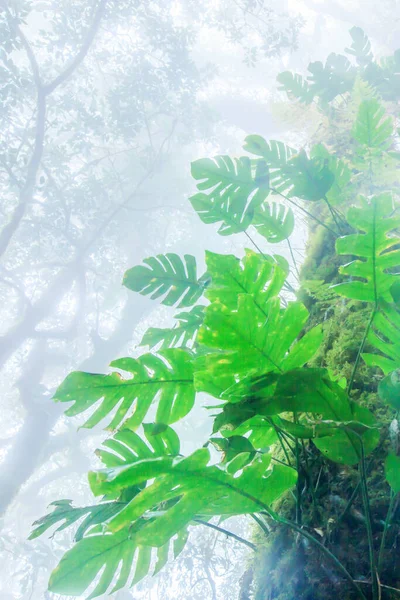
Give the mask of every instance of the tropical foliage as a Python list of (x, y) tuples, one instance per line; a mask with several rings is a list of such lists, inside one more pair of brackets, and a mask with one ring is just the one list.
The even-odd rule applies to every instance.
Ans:
[[(311, 63), (308, 80), (285, 72), (278, 79), (288, 94), (307, 104), (317, 97), (324, 111), (330, 101), (351, 102), (353, 88), (360, 77), (373, 87), (373, 97), (360, 99), (352, 126), (351, 143), (345, 153), (318, 143), (308, 151), (252, 135), (244, 141), (248, 156), (203, 158), (192, 163), (192, 173), (199, 191), (189, 199), (203, 223), (217, 225), (219, 235), (245, 234), (257, 251), (246, 249), (243, 257), (206, 252), (206, 273), (199, 278), (194, 257), (169, 254), (148, 258), (128, 271), (123, 282), (129, 289), (190, 311), (178, 313), (172, 329), (149, 328), (142, 341), (152, 352), (113, 361), (111, 374), (99, 375), (78, 372), (70, 374), (56, 392), (55, 400), (69, 403), (68, 416), (92, 410), (83, 426), (92, 427), (104, 419), (113, 435), (97, 453), (104, 466), (89, 473), (89, 485), (99, 503), (78, 509), (65, 499), (54, 503), (52, 512), (37, 522), (32, 538), (56, 524), (60, 530), (84, 518), (76, 533), (76, 544), (66, 553), (50, 579), (50, 591), (78, 596), (91, 586), (90, 598), (136, 583), (150, 571), (159, 572), (172, 553), (176, 557), (184, 546), (192, 525), (214, 526), (211, 520), (217, 516), (220, 522), (234, 515), (251, 515), (266, 533), (274, 523), (296, 532), (335, 569), (348, 597), (380, 599), (383, 591), (397, 580), (394, 572), (388, 582), (380, 577), (387, 535), (394, 522), (396, 498), (400, 490), (398, 443), (382, 437), (400, 407), (400, 321), (398, 303), (400, 255), (397, 242), (399, 204), (396, 189), (389, 190), (373, 177), (377, 164), (396, 172), (396, 136), (392, 117), (383, 101), (398, 98), (398, 55), (375, 62), (368, 39), (360, 29), (352, 28), (348, 57), (331, 54), (326, 63)], [(293, 206), (314, 220), (336, 248), (336, 259), (342, 263), (326, 301), (358, 302), (369, 313), (349, 380), (338, 379), (333, 372), (312, 362), (325, 342), (323, 325), (312, 323), (306, 305), (294, 297), (289, 265), (283, 257), (260, 250), (252, 235), (258, 234), (271, 244), (290, 239), (294, 226)], [(309, 502), (318, 516), (317, 485), (309, 461), (310, 453), (322, 468), (337, 474), (334, 465), (358, 478), (353, 497), (360, 493), (370, 563), (361, 585), (350, 564), (343, 564), (321, 537), (321, 525), (306, 522), (302, 517)], [(181, 454), (178, 436), (171, 426), (187, 415), (195, 403), (200, 401), (205, 392), (213, 420), (213, 436), (188, 457)], [(377, 460), (387, 479), (388, 512), (379, 540), (379, 559), (369, 497), (367, 462)], [(363, 360), (373, 366), (384, 411), (364, 404), (356, 394), (353, 385)], [(291, 493), (296, 503), (292, 519), (280, 508)]]

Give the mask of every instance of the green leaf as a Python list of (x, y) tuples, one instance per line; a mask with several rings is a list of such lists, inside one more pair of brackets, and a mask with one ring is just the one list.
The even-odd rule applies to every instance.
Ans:
[[(379, 306), (379, 310), (375, 315), (367, 339), (370, 344), (381, 354), (363, 353), (363, 359), (367, 365), (380, 367), (385, 375), (387, 375), (396, 369), (400, 369), (400, 313), (392, 303), (381, 301)], [(393, 293), (393, 285), (390, 293)]]
[[(359, 431), (362, 431), (362, 425), (366, 426), (361, 438), (364, 448), (364, 452), (365, 456), (371, 453), (378, 445), (380, 438), (380, 432), (376, 425), (376, 421), (372, 413), (365, 408), (356, 403), (351, 402), (352, 418), (352, 422), (347, 425), (343, 423), (343, 429), (340, 429), (331, 436), (315, 439), (313, 441), (316, 447), (323, 453), (326, 458), (338, 463), (348, 465), (353, 465), (358, 463), (362, 456), (361, 444)], [(358, 428), (354, 426), (358, 424)]]
[(210, 349), (216, 349), (213, 353), (207, 354), (196, 366), (195, 380), (197, 389), (213, 394), (218, 387), (230, 388), (239, 379), (250, 375), (264, 374), (270, 371), (280, 372), (302, 366), (314, 355), (322, 340), (322, 333), (320, 327), (315, 328), (295, 345), (295, 341), (307, 321), (308, 313), (302, 303), (290, 303), (285, 310), (281, 310), (279, 298), (273, 297), (263, 306), (258, 305), (249, 294), (239, 294), (237, 309), (232, 310), (216, 301), (207, 308), (205, 320), (198, 337), (199, 342)]
[(343, 160), (329, 153), (329, 152), (323, 144), (318, 144), (312, 148), (311, 154), (311, 158), (324, 161), (329, 170), (334, 175), (334, 180), (332, 185), (326, 193), (326, 198), (331, 205), (337, 205), (346, 201), (350, 193), (349, 185), (351, 181), (352, 171)]
[(350, 48), (346, 48), (345, 52), (355, 57), (358, 64), (362, 67), (370, 63), (373, 59), (373, 54), (371, 48), (371, 44), (368, 37), (362, 29), (361, 27), (353, 26), (350, 30), (350, 34), (353, 40)]
[(267, 163), (270, 170), (277, 169), (285, 165), (291, 157), (297, 153), (297, 151), (289, 146), (280, 141), (272, 140), (268, 142), (261, 136), (257, 135), (250, 135), (245, 138), (243, 149), (252, 154), (264, 158)]
[(192, 347), (195, 343), (198, 330), (204, 319), (204, 306), (196, 305), (188, 312), (182, 312), (177, 314), (174, 318), (178, 321), (173, 328), (149, 328), (144, 335), (140, 344), (142, 346), (148, 345), (152, 349), (159, 345), (161, 349), (179, 346), (184, 347)]
[[(66, 553), (50, 577), (49, 590), (55, 593), (78, 596), (82, 594), (102, 571), (101, 577), (94, 590), (87, 599), (94, 598), (107, 592), (114, 593), (127, 584), (136, 556), (133, 584), (137, 583), (147, 575), (150, 569), (151, 562), (152, 548), (136, 541), (137, 534), (128, 527), (116, 533), (92, 535), (79, 541), (75, 546)], [(163, 563), (167, 553), (165, 547), (155, 551), (158, 561), (153, 574), (161, 567), (160, 558)], [(178, 552), (182, 550), (186, 539), (183, 532), (178, 532), (178, 537), (173, 543)], [(109, 590), (112, 581), (119, 571), (115, 585)], [(175, 542), (179, 541), (179, 545)]]
[[(207, 466), (210, 458), (208, 450), (203, 448), (185, 459), (175, 459), (173, 463), (165, 463), (163, 474), (161, 469), (155, 481), (141, 492), (108, 524), (111, 531), (117, 531), (140, 519), (156, 506), (163, 502), (166, 509), (162, 514), (152, 519), (139, 530), (136, 537), (138, 543), (145, 543), (160, 547), (198, 515), (211, 516), (229, 516), (259, 511), (261, 507), (272, 503), (295, 484), (297, 475), (293, 469), (279, 465), (269, 468), (270, 458), (267, 454), (254, 459), (251, 464), (245, 467), (239, 476), (235, 477), (216, 466)], [(91, 483), (94, 494), (101, 494), (113, 486), (119, 488), (122, 482), (130, 479), (132, 475), (131, 467), (126, 466), (117, 473), (99, 473), (99, 477), (93, 476)], [(154, 469), (149, 459), (149, 478), (153, 477)]]
[(299, 100), (301, 102), (305, 104), (311, 104), (314, 97), (314, 91), (307, 81), (300, 75), (289, 71), (278, 73), (277, 80), (280, 85), (279, 90), (286, 92), (289, 99)]
[(397, 411), (400, 411), (400, 369), (397, 369), (380, 381), (378, 388), (378, 392), (381, 399), (385, 401)]
[(108, 439), (102, 444), (102, 448), (96, 451), (103, 463), (107, 467), (123, 466), (127, 463), (131, 463), (146, 458), (155, 458), (161, 456), (177, 456), (180, 451), (180, 445), (179, 438), (173, 429), (165, 425), (161, 431), (157, 431), (157, 424), (144, 424), (143, 426), (146, 439), (148, 444), (138, 435), (132, 431), (127, 429), (117, 432), (113, 437)]
[(75, 523), (83, 517), (85, 517), (76, 532), (74, 539), (78, 541), (82, 538), (86, 531), (93, 526), (106, 521), (112, 516), (119, 512), (124, 504), (119, 502), (109, 502), (97, 505), (82, 507), (72, 507), (72, 500), (60, 500), (50, 504), (55, 510), (34, 522), (35, 529), (33, 530), (28, 539), (32, 540), (40, 536), (57, 523), (61, 523), (54, 531), (51, 537), (56, 533), (61, 531)]
[(360, 105), (353, 129), (353, 137), (362, 146), (372, 149), (385, 149), (389, 146), (391, 137), (393, 133), (393, 125), (392, 118), (386, 115), (385, 109), (376, 98), (371, 98), (363, 101)]
[(135, 429), (141, 424), (153, 402), (158, 399), (156, 422), (171, 424), (185, 416), (192, 408), (194, 401), (192, 358), (190, 352), (180, 349), (161, 350), (158, 355), (146, 354), (137, 359), (123, 358), (111, 362), (112, 367), (126, 371), (132, 376), (128, 379), (123, 379), (119, 373), (115, 372), (108, 375), (103, 375), (80, 372), (71, 372), (57, 390), (53, 399), (60, 402), (74, 402), (64, 413), (69, 416), (75, 416), (96, 405), (96, 409), (82, 427), (92, 428), (115, 410), (115, 413), (107, 428), (114, 429), (123, 423), (126, 428)]
[(283, 257), (277, 256), (261, 255), (247, 249), (244, 257), (241, 261), (233, 255), (223, 255), (206, 251), (206, 262), (211, 280), (206, 296), (211, 303), (218, 302), (231, 309), (237, 308), (239, 294), (245, 293), (251, 294), (256, 304), (262, 309), (268, 300), (280, 293), (289, 271), (289, 265)]
[(148, 266), (138, 265), (128, 270), (124, 276), (123, 283), (128, 289), (138, 292), (142, 295), (150, 295), (151, 299), (157, 299), (164, 295), (162, 303), (170, 307), (179, 302), (178, 307), (185, 307), (193, 305), (201, 296), (207, 284), (207, 274), (198, 279), (195, 258), (191, 255), (185, 255), (183, 261), (177, 254), (167, 253), (144, 259), (143, 262)]
[(281, 86), (279, 89), (286, 91), (289, 98), (297, 99), (306, 104), (310, 104), (315, 97), (319, 97), (323, 103), (329, 102), (334, 99), (337, 95), (346, 93), (352, 89), (356, 74), (356, 70), (345, 56), (332, 53), (328, 56), (325, 66), (321, 61), (311, 62), (308, 66), (308, 70), (310, 74), (305, 81), (300, 75), (287, 71), (279, 74), (277, 79)]
[(340, 268), (340, 273), (351, 277), (350, 281), (333, 286), (334, 290), (345, 297), (366, 302), (372, 302), (376, 303), (381, 299), (391, 301), (390, 289), (397, 276), (387, 270), (400, 266), (400, 251), (394, 248), (398, 242), (397, 238), (390, 234), (400, 226), (400, 217), (393, 216), (393, 201), (391, 193), (384, 193), (377, 196), (372, 197), (369, 203), (362, 197), (363, 206), (359, 208), (353, 207), (349, 209), (347, 217), (349, 224), (355, 229), (363, 233), (355, 233), (339, 238), (336, 242), (336, 252), (341, 255), (355, 255), (359, 258)]
[[(191, 169), (192, 175), (198, 182), (197, 187), (201, 191), (190, 198), (190, 202), (203, 222), (207, 224), (222, 222), (218, 232), (222, 235), (229, 235), (246, 230), (252, 220), (255, 208), (261, 204), (269, 194), (269, 182), (268, 169), (265, 161), (261, 160), (256, 161), (254, 167), (248, 156), (232, 160), (229, 156), (218, 156), (213, 159), (207, 158), (194, 161)], [(209, 190), (207, 195), (203, 190)]]
[(264, 203), (256, 209), (252, 224), (258, 233), (267, 239), (268, 243), (278, 243), (290, 237), (294, 229), (294, 215), (292, 209), (284, 206), (284, 205), (273, 202), (269, 203)]
[(301, 150), (298, 154), (292, 157), (281, 171), (281, 183), (276, 188), (281, 192), (285, 191), (288, 196), (294, 196), (307, 201), (317, 201), (323, 199), (331, 188), (334, 182), (334, 175), (328, 165), (329, 161), (324, 158), (315, 157), (308, 158), (305, 151)]
[(390, 486), (395, 494), (400, 493), (400, 457), (393, 454), (389, 454), (386, 459), (385, 464), (385, 472), (386, 478)]
[(353, 86), (356, 74), (356, 70), (345, 56), (334, 53), (330, 53), (324, 66), (320, 61), (313, 62), (308, 65), (308, 70), (311, 74), (308, 78), (310, 90), (312, 91), (313, 96), (317, 96), (324, 102), (330, 102), (337, 96), (350, 91)]

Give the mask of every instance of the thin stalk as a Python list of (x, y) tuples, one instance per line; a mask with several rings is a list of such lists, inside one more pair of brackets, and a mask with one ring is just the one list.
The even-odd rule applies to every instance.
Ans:
[(365, 459), (364, 444), (360, 435), (356, 434), (360, 441), (361, 453), (361, 459), (359, 463), (362, 495), (366, 520), (366, 524), (369, 552), (370, 564), (372, 583), (372, 592), (373, 600), (379, 600), (380, 596), (380, 588), (378, 578), (378, 574), (375, 556), (371, 518), (371, 513), (368, 492), (365, 464)]
[(339, 234), (341, 234), (342, 233), (340, 224), (339, 223), (337, 220), (336, 215), (329, 201), (325, 195), (324, 197), (324, 201), (325, 201), (327, 205), (333, 220), (338, 230)]
[[(299, 443), (298, 438), (296, 438), (295, 445), (295, 451), (297, 475), (296, 492), (296, 524), (301, 525), (302, 518), (301, 499), (301, 492), (300, 469), (300, 458)], [(296, 412), (294, 415), (294, 422), (297, 423), (298, 421)]]
[(336, 237), (337, 237), (337, 232), (335, 231), (314, 215), (292, 200), (291, 199), (274, 188), (270, 188), (273, 193), (278, 195), (282, 197), (292, 204), (297, 208), (303, 212), (308, 216), (317, 222), (322, 226), (329, 231)]
[(265, 534), (267, 536), (270, 532), (267, 526), (256, 514), (252, 513), (251, 515), (250, 513), (251, 518), (258, 524)]
[(225, 535), (232, 538), (241, 543), (245, 545), (255, 551), (257, 550), (257, 546), (247, 540), (236, 534), (218, 526), (203, 520), (196, 518), (195, 517), (194, 521), (212, 529), (224, 534)]
[(347, 395), (348, 393), (349, 397), (353, 387), (355, 377), (359, 364), (361, 357), (362, 352), (364, 348), (366, 340), (373, 322), (375, 316), (377, 311), (377, 305), (376, 303), (373, 309), (362, 339), (353, 368), (350, 380), (347, 391)]
[(294, 269), (295, 269), (298, 281), (300, 281), (300, 274), (297, 265), (294, 255), (291, 243), (289, 238), (287, 238), (287, 241), (290, 253), (294, 267)]
[(382, 565), (383, 553), (384, 551), (387, 532), (389, 528), (394, 506), (396, 501), (396, 494), (391, 490), (391, 497), (387, 514), (384, 526), (384, 530), (382, 536), (379, 552), (378, 559), (378, 573), (380, 573)]

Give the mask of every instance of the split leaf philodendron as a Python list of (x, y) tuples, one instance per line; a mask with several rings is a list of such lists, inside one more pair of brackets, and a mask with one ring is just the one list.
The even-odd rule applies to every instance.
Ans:
[[(398, 300), (400, 261), (398, 242), (400, 222), (397, 190), (382, 186), (385, 168), (398, 169), (393, 120), (382, 100), (396, 99), (399, 55), (376, 63), (367, 35), (357, 26), (351, 30), (352, 43), (345, 56), (331, 53), (326, 63), (311, 63), (308, 79), (286, 72), (277, 79), (289, 95), (307, 104), (314, 100), (323, 114), (338, 119), (332, 103), (343, 103), (343, 111), (353, 100), (353, 88), (363, 79), (374, 96), (360, 99), (350, 127), (351, 144), (339, 151), (334, 144), (315, 143), (308, 152), (254, 135), (247, 136), (244, 148), (248, 155), (235, 158), (220, 156), (195, 160), (191, 169), (199, 191), (189, 199), (203, 223), (216, 225), (219, 235), (243, 235), (258, 250), (245, 249), (242, 257), (206, 251), (206, 273), (199, 277), (195, 256), (169, 253), (147, 258), (126, 272), (124, 284), (128, 289), (180, 309), (171, 328), (149, 328), (140, 343), (151, 350), (136, 358), (119, 358), (111, 363), (111, 374), (71, 373), (56, 391), (55, 400), (72, 403), (65, 413), (70, 416), (92, 411), (82, 426), (90, 428), (102, 423), (113, 433), (96, 452), (104, 467), (89, 473), (90, 488), (99, 501), (85, 507), (74, 507), (69, 499), (52, 503), (52, 512), (35, 523), (32, 539), (56, 524), (58, 532), (80, 521), (74, 544), (51, 575), (49, 590), (60, 594), (81, 595), (93, 584), (90, 598), (137, 583), (150, 572), (157, 573), (169, 559), (170, 548), (175, 557), (183, 550), (192, 526), (209, 525), (214, 516), (225, 520), (234, 515), (253, 515), (266, 532), (282, 526), (307, 539), (308, 547), (318, 553), (325, 568), (336, 570), (348, 598), (380, 599), (385, 582), (378, 571), (395, 510), (392, 500), (384, 528), (378, 564), (375, 556), (377, 538), (368, 490), (368, 464), (379, 460), (394, 498), (400, 492), (398, 444), (392, 442), (388, 453), (382, 439), (389, 427), (380, 420), (384, 412), (395, 423), (400, 406), (400, 314)], [(371, 313), (351, 367), (349, 384), (316, 360), (330, 339), (323, 321), (316, 323), (305, 304), (294, 296), (293, 270), (298, 271), (289, 239), (295, 229), (294, 205), (298, 216), (302, 211), (336, 250), (335, 260), (342, 263), (330, 285), (315, 275), (308, 288), (324, 288), (325, 319), (330, 310), (370, 308)], [(352, 563), (334, 555), (334, 536), (319, 537), (328, 524), (315, 521), (324, 509), (321, 487), (337, 489), (336, 477), (357, 482), (347, 511), (360, 493), (369, 563), (362, 576)], [(181, 454), (179, 437), (171, 426), (191, 413), (199, 392), (214, 398), (212, 436), (188, 457)], [(353, 385), (361, 368), (375, 368), (369, 385), (378, 387), (382, 411), (366, 405)], [(288, 241), (290, 262), (267, 245)], [(290, 497), (295, 499), (291, 517), (280, 511)], [(311, 462), (319, 467), (318, 481), (314, 481)], [(221, 455), (211, 461), (209, 444)], [(374, 180), (377, 166), (381, 165), (379, 182)], [(257, 551), (257, 544), (242, 541)], [(148, 422), (154, 409), (154, 423)]]

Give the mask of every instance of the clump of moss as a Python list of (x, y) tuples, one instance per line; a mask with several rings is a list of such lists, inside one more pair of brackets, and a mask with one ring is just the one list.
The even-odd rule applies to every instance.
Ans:
[[(308, 366), (328, 368), (334, 378), (350, 380), (372, 307), (358, 302), (346, 300), (337, 295), (332, 285), (339, 282), (338, 266), (344, 261), (335, 254), (333, 236), (320, 226), (313, 230), (301, 274), (302, 283), (298, 296), (310, 311), (309, 328), (321, 322), (324, 333), (324, 342)], [(325, 461), (311, 441), (306, 447), (309, 476), (300, 473), (304, 495), (302, 499), (302, 524), (330, 549), (353, 575), (355, 579), (364, 580), (370, 570), (364, 510), (359, 494), (348, 509), (348, 501), (359, 482), (358, 467), (349, 467)], [(319, 551), (308, 542), (288, 529), (271, 523), (271, 532), (262, 541), (262, 547), (255, 563), (254, 600), (353, 600), (356, 596), (348, 584)], [(352, 399), (373, 411), (381, 428), (381, 443), (367, 460), (367, 473), (375, 550), (378, 552), (389, 500), (389, 490), (385, 479), (383, 466), (389, 443), (387, 433), (394, 412), (381, 402), (377, 393), (377, 386), (382, 375), (379, 370), (369, 367), (361, 360), (355, 376), (352, 391)], [(382, 575), (386, 584), (395, 588), (400, 588), (400, 553), (393, 550), (399, 531), (398, 527), (392, 527), (387, 538)], [(289, 495), (280, 501), (276, 511), (293, 521), (296, 517), (295, 499)], [(388, 600), (399, 598), (398, 594), (385, 588), (384, 597)], [(368, 599), (371, 587), (365, 583), (362, 588)], [(373, 352), (367, 341), (364, 352)]]

